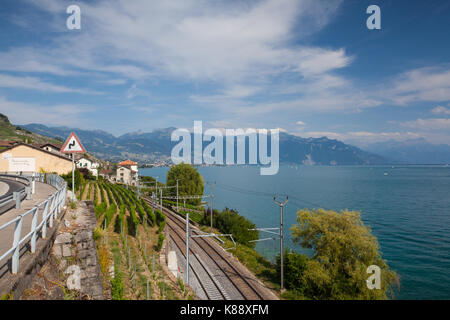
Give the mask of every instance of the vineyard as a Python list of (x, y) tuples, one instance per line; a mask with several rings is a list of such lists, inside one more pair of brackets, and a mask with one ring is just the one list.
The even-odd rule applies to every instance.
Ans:
[(164, 232), (166, 221), (165, 215), (159, 210), (153, 210), (143, 199), (139, 199), (134, 191), (117, 184), (113, 184), (105, 181), (86, 181), (78, 190), (77, 195), (78, 199), (92, 201), (97, 219), (97, 226), (94, 232), (100, 264), (104, 280), (105, 296), (115, 300), (178, 299), (189, 299), (193, 296), (185, 291), (181, 282), (175, 283), (171, 282), (163, 270), (159, 262), (159, 254), (165, 237)]

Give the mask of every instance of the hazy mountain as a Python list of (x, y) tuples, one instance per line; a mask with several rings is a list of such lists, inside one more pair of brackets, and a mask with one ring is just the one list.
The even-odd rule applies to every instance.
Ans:
[(414, 139), (401, 142), (391, 140), (386, 142), (376, 143), (368, 146), (367, 149), (382, 156), (388, 157), (396, 162), (406, 164), (446, 164), (450, 163), (450, 146), (445, 144), (439, 145), (435, 145), (428, 142), (424, 139)]
[(299, 163), (307, 165), (348, 165), (371, 164), (385, 164), (389, 161), (378, 155), (367, 152), (360, 149), (337, 140), (328, 139), (327, 137), (317, 138), (303, 138), (284, 133), (280, 133), (280, 162)]
[[(141, 162), (152, 162), (156, 160), (169, 160), (172, 148), (176, 144), (170, 141), (170, 136), (174, 128), (159, 129), (149, 133), (139, 132), (129, 133), (116, 137), (106, 132), (97, 130), (93, 131), (75, 129), (63, 127), (49, 127), (37, 124), (22, 125), (22, 128), (44, 135), (65, 140), (71, 131), (75, 131), (83, 144), (89, 151), (101, 159), (120, 160), (127, 158)], [(365, 151), (337, 140), (332, 140), (325, 137), (321, 138), (303, 138), (280, 132), (280, 162), (287, 163), (294, 163), (308, 165), (351, 165), (374, 164), (384, 164), (388, 162), (385, 158)]]

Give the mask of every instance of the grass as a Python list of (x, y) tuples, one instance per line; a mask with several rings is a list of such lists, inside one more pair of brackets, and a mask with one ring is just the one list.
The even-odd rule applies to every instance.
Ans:
[(73, 201), (74, 200), (69, 200), (69, 204), (71, 209), (73, 210), (77, 208), (77, 202)]

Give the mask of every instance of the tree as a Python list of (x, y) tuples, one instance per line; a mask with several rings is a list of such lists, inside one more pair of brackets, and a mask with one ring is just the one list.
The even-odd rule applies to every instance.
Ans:
[[(235, 241), (245, 245), (249, 247), (254, 248), (256, 242), (249, 242), (252, 240), (258, 239), (259, 232), (256, 230), (248, 230), (250, 229), (254, 229), (257, 227), (251, 221), (240, 215), (236, 212), (238, 211), (226, 209), (220, 213), (214, 211), (213, 220), (213, 226), (225, 234), (232, 234)], [(205, 222), (208, 222), (209, 218), (205, 215)]]
[(92, 175), (91, 171), (89, 169), (85, 168), (80, 168), (78, 169), (77, 169), (82, 175), (85, 181), (86, 180), (96, 180), (96, 177)]
[[(313, 254), (302, 274), (303, 293), (308, 297), (314, 299), (386, 299), (391, 292), (393, 284), (398, 282), (398, 275), (391, 270), (381, 256), (377, 239), (371, 232), (370, 228), (366, 227), (362, 221), (359, 212), (344, 210), (339, 213), (334, 211), (321, 209), (315, 210), (302, 209), (297, 214), (297, 224), (291, 227), (294, 242), (300, 242), (303, 247), (313, 249)], [(366, 282), (370, 275), (366, 269), (371, 265), (377, 265), (381, 270), (381, 289), (368, 289)]]
[[(176, 192), (177, 179), (179, 179), (178, 186), (179, 184), (179, 196), (188, 195), (198, 195), (202, 196), (204, 191), (204, 181), (202, 177), (197, 170), (191, 165), (182, 163), (171, 167), (167, 174), (166, 180), (169, 187), (175, 187), (167, 189), (167, 193), (172, 196), (176, 196)], [(190, 199), (185, 202), (195, 205), (199, 205), (202, 199)]]
[[(307, 267), (308, 258), (305, 254), (301, 254), (291, 251), (285, 250), (283, 257), (284, 273), (284, 283), (286, 288), (297, 291), (302, 292), (305, 287), (304, 279), (303, 275)], [(276, 262), (277, 278), (280, 279), (281, 269), (281, 261), (279, 253), (276, 258)]]
[[(80, 190), (81, 184), (82, 186), (85, 182), (85, 180), (82, 173), (78, 170), (80, 169), (75, 169), (75, 185), (76, 191), (79, 190)], [(72, 189), (72, 172), (67, 173), (69, 174), (61, 175), (61, 176), (68, 184), (68, 188), (71, 189)]]

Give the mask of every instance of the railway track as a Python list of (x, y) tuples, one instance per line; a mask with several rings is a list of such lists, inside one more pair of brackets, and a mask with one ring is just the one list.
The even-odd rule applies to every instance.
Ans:
[[(218, 282), (203, 260), (190, 248), (190, 269), (198, 281), (203, 291), (208, 299), (213, 300), (230, 300), (230, 298), (223, 288)], [(175, 244), (178, 248), (182, 256), (186, 259), (186, 254), (185, 231), (177, 225), (169, 218), (167, 222), (168, 227), (172, 230), (171, 237)]]
[[(199, 237), (190, 239), (190, 260), (194, 260), (190, 265), (205, 292), (210, 291), (211, 295), (206, 295), (211, 299), (217, 296), (216, 290), (221, 291), (220, 295), (223, 299), (227, 299), (227, 293), (224, 288), (225, 286), (235, 299), (256, 300), (273, 299), (274, 295), (269, 295), (261, 292), (261, 284), (256, 280), (238, 267), (231, 261), (228, 253), (216, 243), (210, 239)], [(165, 214), (167, 218), (167, 225), (172, 230), (171, 237), (185, 258), (185, 253), (186, 249), (185, 242), (186, 237), (185, 224), (185, 220), (178, 215), (166, 208), (162, 207), (162, 210)], [(191, 228), (193, 234), (200, 234), (195, 228)], [(151, 204), (150, 199), (145, 200)], [(198, 261), (199, 265), (196, 265)]]

